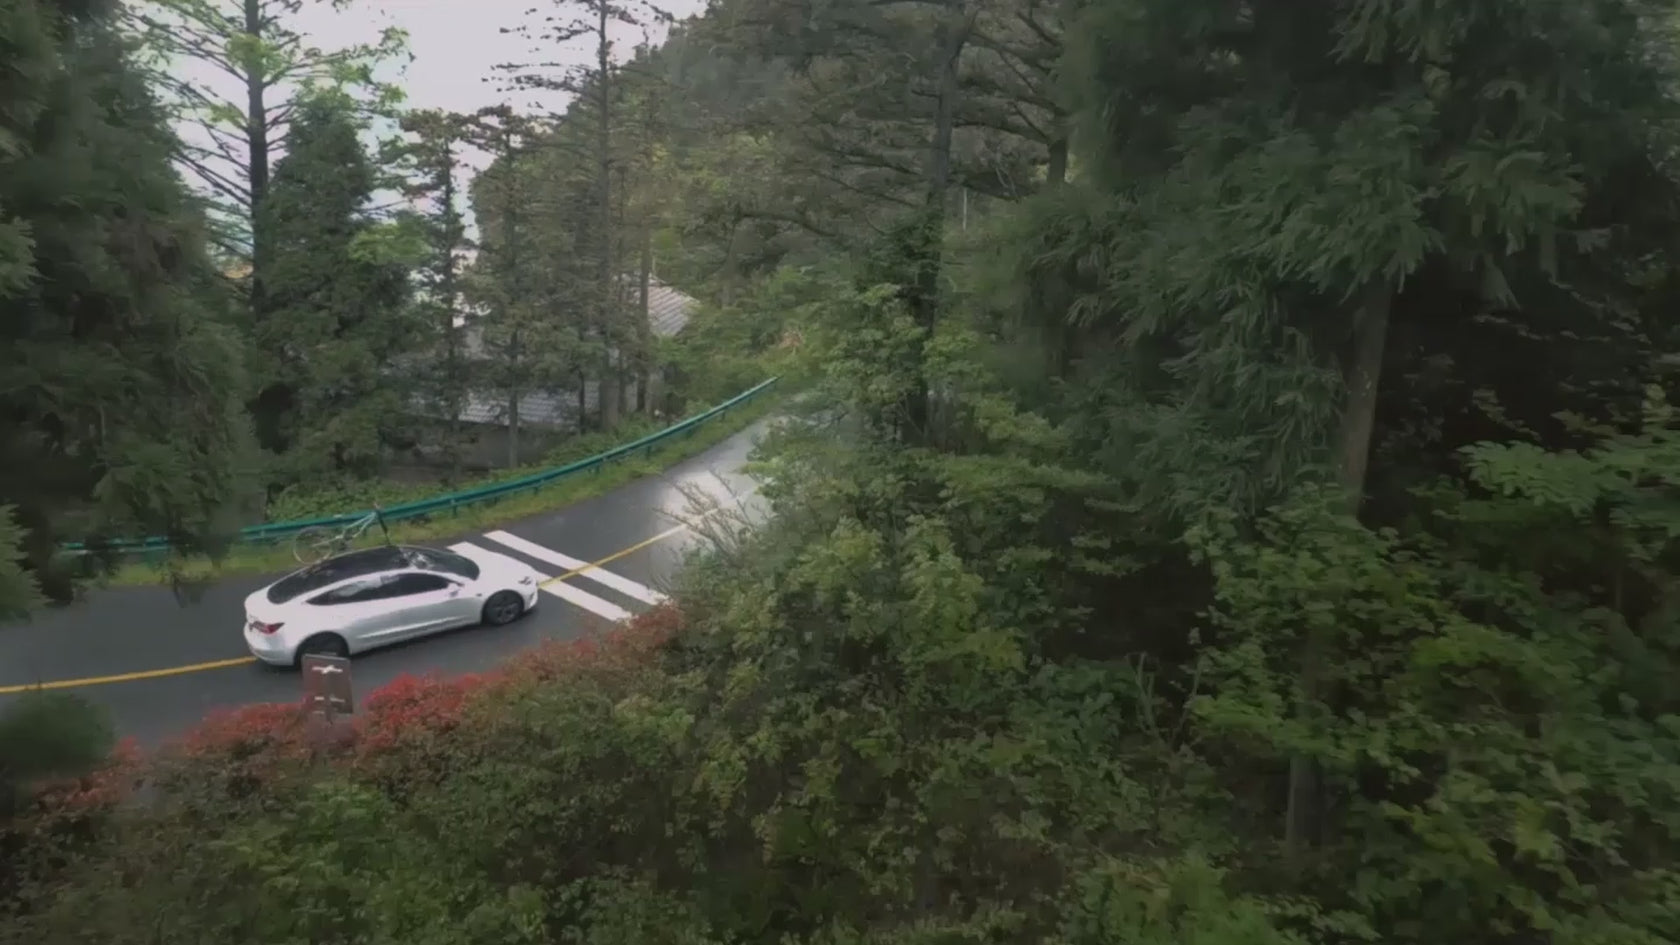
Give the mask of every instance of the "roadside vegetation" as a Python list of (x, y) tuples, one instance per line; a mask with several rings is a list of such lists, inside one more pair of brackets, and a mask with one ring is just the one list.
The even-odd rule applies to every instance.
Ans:
[[(452, 514), (427, 515), (387, 523), (390, 540), (412, 543), (460, 536), (580, 502), (645, 477), (661, 474), (750, 427), (778, 408), (780, 389), (771, 389), (753, 401), (656, 446), (527, 491), (462, 507)], [(276, 543), (236, 545), (219, 556), (128, 555), (117, 568), (102, 577), (102, 586), (147, 585), (169, 580), (181, 585), (245, 574), (282, 573), (298, 566), (287, 535)], [(284, 493), (274, 505), (288, 510), (272, 517), (284, 521), (342, 514), (342, 510), (366, 511), (374, 501), (386, 506), (437, 497), (436, 485), (365, 480), (327, 491)], [(571, 437), (532, 466), (505, 470), (454, 486), (457, 491), (498, 484), (584, 459), (665, 428), (670, 424), (639, 418), (624, 423), (613, 434), (595, 433)], [(375, 525), (350, 542), (352, 548), (384, 543), (386, 534)]]
[[(781, 426), (760, 456), (773, 518), (754, 529), (718, 527), (666, 606), (598, 638), (525, 655), (486, 677), (398, 681), (337, 731), (276, 705), (225, 714), (150, 757), (114, 745), (92, 718), (56, 756), (0, 726), (8, 793), (0, 943), (985, 943), (1666, 945), (1680, 940), (1680, 463), (1680, 335), (1680, 95), (1674, 3), (1117, 0), (1100, 3), (720, 0), (664, 43), (569, 76), (520, 75), (577, 87), (565, 121), (498, 114), (499, 158), (472, 185), (485, 233), (472, 278), (494, 273), (503, 340), (539, 330), (520, 294), (614, 283), (565, 206), (660, 222), (620, 230), (611, 259), (645, 258), (704, 302), (683, 343), (648, 347), (704, 400), (767, 364), (808, 384), (805, 422)], [(21, 547), (107, 505), (209, 535), (174, 488), (231, 498), (240, 467), (211, 450), (178, 482), (90, 463), (83, 491), (17, 488)], [(135, 412), (113, 443), (181, 469), (175, 452), (238, 440), (254, 421), (208, 394), (232, 377), (158, 375), (202, 435), (162, 437)], [(657, 13), (578, 5), (555, 14), (574, 43), (589, 23)], [(0, 582), (19, 610), (45, 574), (27, 557)], [(38, 73), (88, 80), (64, 40)], [(43, 435), (21, 440), (67, 464), (88, 456)], [(0, 210), (54, 235), (29, 217), (0, 172)], [(199, 305), (206, 345), (238, 338)], [(196, 283), (153, 267), (176, 300)], [(74, 325), (73, 310), (32, 301), (30, 310)], [(626, 338), (598, 320), (576, 339)], [(160, 207), (184, 199), (159, 170)], [(31, 26), (61, 22), (31, 1)], [(506, 196), (540, 184), (553, 201)]]
[[(3, 268), (10, 318), (4, 360), (9, 426), (4, 546), (54, 603), (125, 562), (109, 541), (164, 535), (178, 553), (163, 565), (194, 570), (222, 557), (240, 526), (362, 509), (370, 497), (438, 494), (626, 441), (741, 392), (774, 372), (769, 348), (733, 347), (713, 371), (702, 325), (719, 292), (695, 273), (669, 285), (655, 274), (652, 240), (664, 239), (658, 272), (685, 266), (674, 213), (637, 162), (657, 144), (629, 132), (653, 120), (651, 104), (607, 116), (606, 139), (570, 143), (559, 130), (561, 116), (518, 115), (499, 107), (459, 116), (406, 108), (399, 82), (406, 40), (394, 29), (373, 45), (321, 50), (295, 31), (301, 8), (288, 0), (106, 0), (85, 6), (18, 0), (7, 5), (7, 61), (16, 63), (0, 197), (6, 216)], [(642, 95), (609, 74), (570, 76), (580, 113)], [(194, 84), (208, 69), (249, 85), (249, 96)], [(95, 555), (55, 555), (62, 542), (83, 542)], [(752, 374), (752, 381), (704, 402), (730, 382)]]

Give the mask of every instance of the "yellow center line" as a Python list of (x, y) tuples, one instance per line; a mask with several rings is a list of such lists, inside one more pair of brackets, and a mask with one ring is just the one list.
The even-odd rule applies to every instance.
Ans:
[(35, 683), (0, 687), (0, 694), (9, 694), (35, 690), (51, 690), (87, 686), (92, 686), (179, 675), (254, 663), (254, 657), (241, 657), (161, 669), (112, 675)]
[(545, 586), (570, 579), (586, 573), (691, 529), (698, 523), (723, 511), (723, 507), (719, 506), (698, 515), (691, 521), (679, 524), (642, 541), (595, 561), (540, 582), (540, 586)]
[[(247, 656), (159, 669), (110, 675), (12, 685), (0, 686), (0, 695), (13, 694), (34, 690), (52, 690), (103, 685), (159, 678), (227, 668), (255, 663), (255, 657)], [(670, 538), (692, 528), (695, 524), (720, 510), (713, 509), (697, 517), (691, 522), (677, 525), (633, 545), (583, 566), (541, 582), (541, 587), (576, 577)]]

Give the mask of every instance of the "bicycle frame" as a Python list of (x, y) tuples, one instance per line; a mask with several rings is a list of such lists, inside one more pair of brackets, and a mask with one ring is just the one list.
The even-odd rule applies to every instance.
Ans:
[(311, 564), (345, 551), (376, 521), (380, 526), (386, 545), (393, 544), (381, 507), (375, 504), (372, 511), (367, 515), (335, 531), (325, 525), (307, 526), (294, 533), (292, 540), (293, 555), (302, 563)]
[(341, 540), (343, 544), (347, 545), (366, 531), (371, 524), (378, 523), (387, 544), (391, 543), (389, 532), (382, 514), (382, 509), (378, 504), (374, 504), (369, 514), (347, 527), (341, 535)]

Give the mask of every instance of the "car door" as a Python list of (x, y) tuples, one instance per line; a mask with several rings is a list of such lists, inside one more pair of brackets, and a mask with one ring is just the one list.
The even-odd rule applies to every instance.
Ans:
[(468, 615), (474, 611), (473, 602), (460, 582), (440, 574), (424, 572), (406, 572), (395, 576), (395, 592), (391, 602), (401, 612), (395, 621), (402, 627), (396, 634), (401, 638), (421, 636), (471, 622)]
[(398, 574), (375, 574), (340, 585), (309, 600), (311, 606), (318, 609), (318, 619), (324, 629), (334, 630), (344, 637), (352, 649), (357, 651), (386, 644), (392, 641), (401, 630), (398, 620), (400, 612), (391, 606), (391, 598), (397, 588), (394, 582)]

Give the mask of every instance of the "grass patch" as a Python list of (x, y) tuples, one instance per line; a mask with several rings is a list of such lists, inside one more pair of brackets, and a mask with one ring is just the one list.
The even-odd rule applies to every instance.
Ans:
[(666, 428), (671, 421), (657, 422), (645, 416), (635, 415), (628, 418), (613, 432), (592, 432), (572, 436), (531, 462), (478, 474), (456, 482), (400, 482), (381, 479), (329, 481), (289, 487), (267, 502), (265, 522), (280, 522), (336, 516), (351, 510), (364, 510), (376, 503), (388, 507), (510, 481), (589, 458)]
[[(768, 414), (776, 404), (776, 398), (765, 396), (701, 425), (691, 436), (674, 438), (655, 445), (651, 454), (644, 452), (562, 478), (529, 492), (504, 497), (461, 509), (458, 514), (410, 519), (389, 525), (392, 541), (414, 543), (498, 527), (521, 518), (550, 511), (602, 494), (625, 484), (659, 472), (717, 445)], [(132, 586), (174, 581), (202, 581), (220, 577), (285, 572), (298, 567), (288, 542), (276, 545), (237, 545), (218, 562), (202, 556), (130, 561), (118, 566), (105, 582), (109, 586)], [(385, 541), (375, 525), (353, 547), (368, 547)], [(499, 482), (518, 477), (519, 473), (511, 470), (491, 480)], [(585, 454), (595, 455), (611, 445)], [(347, 511), (340, 507), (324, 514)], [(613, 445), (627, 441), (619, 437)]]

